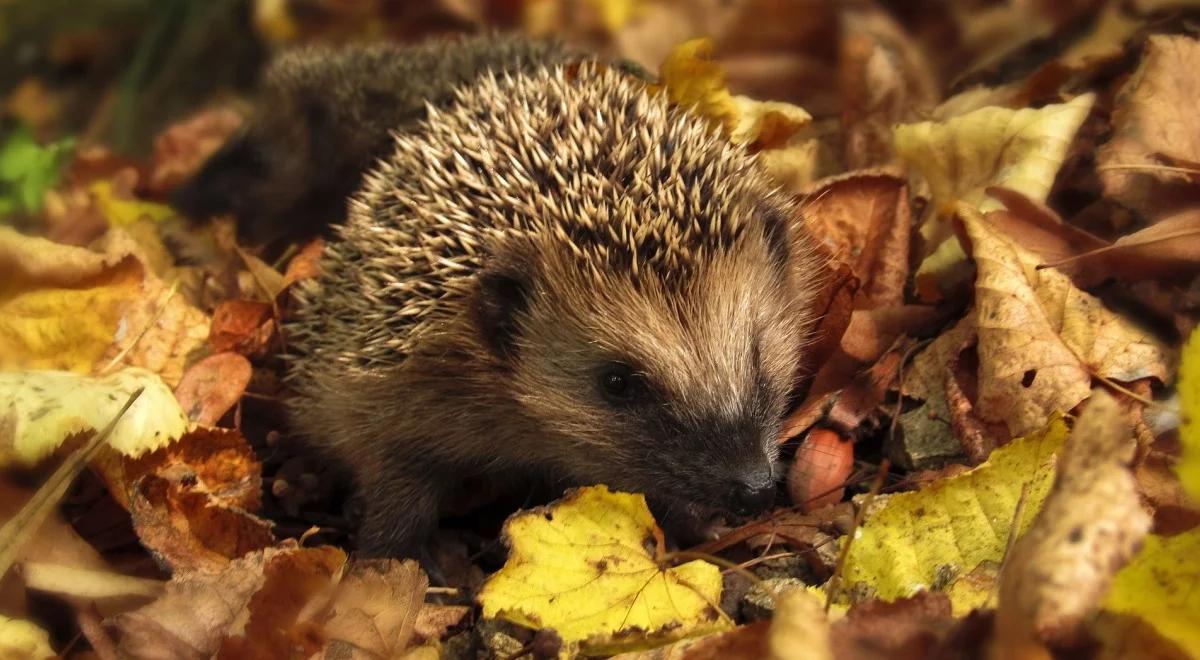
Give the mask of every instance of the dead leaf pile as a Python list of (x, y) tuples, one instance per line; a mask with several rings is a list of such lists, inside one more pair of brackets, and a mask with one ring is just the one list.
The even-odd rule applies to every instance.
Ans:
[[(1200, 657), (1200, 290), (1200, 9), (1172, 0), (1069, 2), (778, 2), (771, 0), (440, 0), (430, 3), (218, 2), (211, 10), (71, 8), (72, 29), (24, 30), (38, 22), (15, 7), (0, 17), (14, 75), (2, 109), (17, 128), (0, 127), (0, 518), (0, 657), (434, 658), (615, 656), (625, 658)], [(265, 53), (297, 44), (416, 38), (489, 29), (556, 37), (646, 75), (649, 92), (707, 120), (713, 132), (748, 152), (795, 203), (794, 229), (814, 235), (823, 257), (813, 335), (797, 348), (803, 366), (779, 437), (789, 499), (758, 520), (712, 520), (720, 534), (691, 549), (674, 547), (640, 495), (583, 484), (552, 502), (506, 501), (502, 486), (470, 476), (422, 561), (356, 558), (354, 531), (363, 506), (335, 465), (288, 434), (284, 372), (293, 286), (320, 273), (323, 239), (309, 236), (271, 252), (238, 243), (236, 226), (256, 218), (182, 218), (169, 204), (172, 192), (243, 126), (249, 79), (218, 89), (173, 58), (225, 34), (228, 48), (204, 50), (215, 70), (258, 71)], [(167, 127), (138, 120), (157, 107), (179, 119)]]

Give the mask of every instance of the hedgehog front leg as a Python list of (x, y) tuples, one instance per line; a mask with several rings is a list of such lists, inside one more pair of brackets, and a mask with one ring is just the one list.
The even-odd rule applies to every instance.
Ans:
[(445, 471), (428, 464), (393, 465), (386, 465), (375, 483), (362, 485), (362, 494), (365, 506), (364, 515), (358, 531), (358, 545), (360, 554), (367, 557), (421, 557), (421, 552), (437, 524), (442, 503), (454, 482), (444, 476)]

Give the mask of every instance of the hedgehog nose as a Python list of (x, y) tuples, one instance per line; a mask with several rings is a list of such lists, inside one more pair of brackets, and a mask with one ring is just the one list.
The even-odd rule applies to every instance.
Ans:
[(768, 509), (774, 503), (776, 492), (775, 484), (770, 480), (757, 480), (753, 482), (739, 482), (734, 485), (732, 495), (733, 512), (738, 515), (750, 515), (760, 513)]

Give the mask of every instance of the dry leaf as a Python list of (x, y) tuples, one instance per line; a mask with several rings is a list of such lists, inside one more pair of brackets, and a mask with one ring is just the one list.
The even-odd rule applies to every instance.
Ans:
[(933, 298), (957, 282), (961, 275), (963, 252), (953, 235), (949, 219), (957, 204), (964, 204), (983, 212), (1000, 208), (1000, 203), (988, 197), (985, 190), (992, 185), (1011, 188), (1036, 201), (1044, 201), (1076, 132), (1090, 111), (1095, 98), (1093, 94), (1084, 94), (1067, 103), (1050, 105), (1037, 109), (1008, 110), (1004, 108), (988, 107), (941, 122), (927, 122), (897, 126), (894, 136), (897, 153), (928, 182), (932, 197), (931, 212), (919, 230), (925, 243), (925, 258), (918, 270), (918, 287), (924, 297)]
[(275, 542), (269, 523), (254, 516), (242, 509), (222, 504), (206, 493), (155, 475), (146, 475), (137, 483), (130, 496), (130, 507), (134, 528), (143, 546), (173, 570), (222, 570), (230, 561), (251, 552), (272, 546)]
[(913, 41), (887, 12), (868, 6), (848, 6), (840, 15), (842, 33), (839, 56), (839, 80), (843, 128), (843, 155), (847, 168), (851, 170), (894, 163), (896, 158), (892, 144), (892, 127), (898, 123), (913, 121), (939, 101), (939, 84), (936, 73), (919, 45)]
[[(1017, 439), (993, 452), (985, 464), (954, 477), (935, 481), (919, 491), (889, 496), (877, 510), (869, 514), (851, 542), (842, 571), (842, 593), (852, 593), (864, 599), (869, 595), (888, 601), (911, 596), (920, 591), (942, 588), (954, 577), (971, 571), (983, 561), (1000, 562), (1006, 548), (1009, 527), (1026, 530), (1050, 488), (1054, 472), (1051, 459), (1067, 435), (1066, 425), (1061, 418), (1053, 420), (1036, 434)], [(1013, 521), (1024, 485), (1026, 507), (1020, 520)]]
[(122, 506), (129, 507), (129, 498), (137, 481), (145, 475), (154, 474), (186, 484), (192, 490), (203, 493), (220, 505), (255, 511), (261, 506), (262, 467), (253, 450), (239, 432), (231, 429), (196, 428), (171, 445), (135, 459), (124, 458), (104, 460), (99, 468), (113, 496)]
[(836, 657), (866, 660), (885, 660), (918, 659), (939, 656), (935, 651), (953, 622), (950, 600), (943, 594), (925, 591), (908, 598), (900, 599), (893, 602), (869, 601), (853, 605), (843, 618), (833, 624), (831, 636)]
[(1036, 270), (1038, 260), (991, 227), (972, 210), (963, 206), (960, 211), (977, 268), (975, 317), (978, 337), (979, 373), (977, 409), (983, 420), (1006, 423), (1011, 434), (1026, 434), (1038, 428), (1051, 413), (1068, 411), (1089, 395), (1093, 374), (1128, 383), (1148, 376), (1167, 383), (1172, 356), (1167, 348), (1129, 321), (1107, 310), (1097, 299), (1075, 288), (1066, 276), (1052, 269)]
[(379, 560), (354, 563), (348, 566), (339, 584), (323, 625), (325, 637), (329, 640), (326, 657), (396, 658), (414, 642), (418, 617), (423, 608), (428, 581), (414, 561)]
[(238, 299), (224, 300), (214, 311), (209, 336), (209, 342), (215, 352), (234, 352), (251, 357), (260, 357), (266, 354), (271, 345), (276, 327), (273, 308), (270, 303)]
[(825, 249), (836, 259), (849, 265), (862, 285), (854, 302), (855, 309), (870, 309), (903, 303), (904, 288), (909, 269), (908, 259), (911, 225), (906, 182), (902, 178), (886, 172), (860, 172), (828, 179), (818, 183), (805, 197), (803, 208), (805, 220), (825, 243)]
[[(120, 651), (123, 657), (152, 658), (212, 658), (228, 642), (238, 650), (267, 654), (253, 657), (287, 657), (293, 649), (287, 613), (303, 608), (315, 582), (325, 587), (330, 576), (346, 559), (342, 552), (332, 548), (299, 548), (291, 543), (278, 548), (269, 548), (226, 563), (214, 571), (183, 569), (174, 574), (162, 598), (136, 611), (117, 616), (110, 622), (120, 634)], [(257, 635), (257, 642), (252, 649), (242, 635), (248, 632)]]
[(105, 257), (84, 249), (56, 244), (42, 239), (23, 236), (5, 228), (0, 228), (0, 269), (9, 274), (0, 291), (0, 368), (66, 369), (80, 373), (102, 373), (122, 365), (138, 367), (157, 373), (169, 386), (177, 384), (189, 354), (204, 341), (207, 331), (206, 316), (172, 293), (138, 261), (121, 253)]
[(1196, 75), (1196, 62), (1200, 60), (1200, 42), (1182, 35), (1154, 35), (1149, 38), (1140, 66), (1121, 90), (1112, 119), (1115, 135), (1097, 152), (1098, 168), (1107, 195), (1147, 215), (1156, 215), (1200, 202), (1199, 174), (1193, 165), (1200, 162), (1200, 133), (1197, 129), (1196, 99), (1200, 97), (1200, 87)]
[(1114, 276), (1130, 281), (1153, 279), (1164, 281), (1188, 281), (1200, 271), (1200, 210), (1190, 209), (1164, 218), (1145, 228), (1122, 237), (1110, 245), (1099, 246), (1058, 259), (1046, 259), (1048, 265), (1062, 270), (1080, 268), (1096, 275), (1087, 281), (1099, 281), (1105, 277)]
[(207, 357), (193, 364), (184, 374), (175, 390), (175, 397), (193, 424), (204, 426), (215, 426), (224, 415), (238, 403), (251, 379), (252, 367), (249, 361), (241, 355), (231, 352), (222, 352)]
[(148, 183), (149, 190), (162, 193), (173, 189), (191, 176), (242, 124), (241, 116), (229, 108), (214, 108), (201, 111), (167, 128), (156, 136)]
[(835, 657), (832, 645), (830, 626), (823, 603), (817, 595), (805, 589), (792, 588), (776, 596), (776, 606), (767, 638), (768, 650), (766, 657), (772, 660), (831, 660)]
[(136, 456), (160, 448), (183, 435), (188, 427), (187, 419), (169, 390), (155, 374), (139, 369), (126, 369), (103, 378), (87, 378), (69, 372), (49, 371), (0, 372), (0, 400), (7, 404), (0, 412), (0, 466), (9, 467), (13, 465), (32, 466), (49, 456), (70, 436), (89, 430), (102, 430), (118, 413), (135, 390), (143, 388), (142, 394), (116, 423), (107, 445), (124, 456)]
[(1082, 624), (1099, 608), (1117, 570), (1132, 557), (1151, 525), (1150, 516), (1142, 509), (1130, 467), (1135, 446), (1132, 430), (1121, 405), (1103, 389), (1094, 391), (1059, 454), (1056, 481), (1033, 523), (1010, 550), (1001, 579), (995, 636), (1005, 657), (1011, 657), (1027, 644), (1071, 645), (1080, 641)]

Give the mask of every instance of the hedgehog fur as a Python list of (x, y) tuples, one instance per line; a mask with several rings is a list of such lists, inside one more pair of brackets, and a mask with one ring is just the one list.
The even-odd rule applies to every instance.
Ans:
[(393, 150), (369, 174), (324, 254), (323, 275), (302, 288), (296, 313), (285, 327), (291, 358), (292, 415), (296, 429), (351, 467), (368, 507), (359, 543), (370, 554), (411, 554), (435, 523), (438, 507), (463, 475), (500, 473), (570, 484), (604, 482), (615, 488), (645, 492), (665, 516), (689, 509), (689, 501), (725, 509), (755, 509), (774, 488), (775, 439), (811, 321), (808, 307), (820, 268), (810, 238), (795, 220), (797, 211), (740, 148), (731, 145), (703, 119), (670, 107), (665, 99), (615, 69), (586, 64), (487, 74), (458, 89), (450, 105), (434, 108), (410, 131), (396, 135)]
[(245, 129), (208, 160), (200, 172), (174, 193), (172, 203), (187, 216), (199, 219), (228, 212), (237, 216), (242, 239), (254, 243), (305, 238), (346, 217), (345, 199), (361, 184), (362, 173), (391, 148), (391, 132), (408, 130), (424, 117), (428, 106), (443, 106), (452, 100), (454, 90), (486, 71), (520, 71), (565, 60), (570, 56), (557, 42), (529, 40), (498, 34), (433, 40), (410, 46), (382, 43), (340, 48), (313, 45), (286, 51), (271, 62), (262, 78), (254, 111)]

